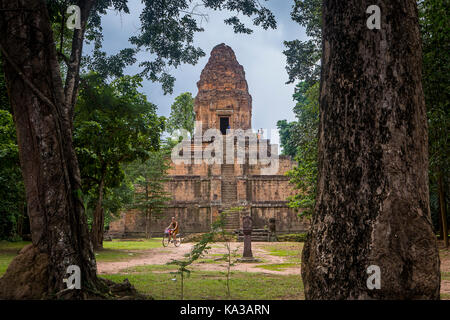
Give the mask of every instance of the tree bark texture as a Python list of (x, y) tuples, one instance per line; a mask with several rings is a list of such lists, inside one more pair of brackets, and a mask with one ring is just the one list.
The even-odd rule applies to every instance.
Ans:
[[(28, 0), (0, 0), (0, 29), (1, 35), (0, 42), (8, 90), (17, 132), (21, 167), (24, 179), (32, 237), (32, 245), (23, 249), (21, 253), (14, 259), (4, 276), (0, 280), (0, 298), (13, 299), (34, 299), (58, 297), (58, 293), (67, 288), (62, 279), (67, 278), (66, 270), (69, 265), (78, 265), (81, 270), (82, 289), (94, 290), (99, 281), (96, 275), (96, 264), (89, 236), (83, 204), (80, 195), (80, 175), (76, 156), (72, 143), (71, 121), (65, 99), (56, 50), (46, 6), (44, 1)], [(69, 290), (68, 297), (73, 298), (80, 297), (84, 290)]]
[[(439, 257), (429, 210), (427, 133), (426, 113), (421, 82), (421, 45), (416, 4), (414, 0), (391, 1), (323, 0), (323, 44), (320, 98), (319, 157), (318, 191), (311, 229), (303, 252), (302, 275), (307, 299), (438, 299), (440, 287)], [(370, 30), (366, 24), (369, 15), (365, 9), (376, 3), (381, 9), (381, 29)], [(367, 268), (372, 265), (380, 266), (381, 288), (369, 290), (367, 284), (368, 277)]]

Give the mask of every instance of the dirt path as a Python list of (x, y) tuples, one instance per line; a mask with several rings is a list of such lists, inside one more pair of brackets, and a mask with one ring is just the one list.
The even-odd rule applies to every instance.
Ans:
[[(171, 246), (164, 248), (163, 247), (142, 251), (140, 256), (131, 260), (114, 262), (98, 262), (97, 266), (99, 274), (106, 274), (117, 273), (124, 269), (131, 267), (145, 265), (161, 265), (165, 264), (173, 259), (180, 259), (193, 248), (193, 243), (185, 243), (177, 248)], [(238, 263), (232, 267), (232, 271), (254, 272), (276, 274), (283, 275), (300, 274), (300, 267), (292, 268), (286, 268), (280, 271), (268, 270), (257, 266), (263, 264), (277, 264), (289, 262), (283, 257), (270, 255), (267, 251), (260, 247), (268, 244), (264, 242), (260, 243), (254, 241), (252, 250), (255, 257), (260, 259), (264, 262), (258, 263)], [(226, 263), (194, 263), (194, 268), (198, 270), (217, 271), (223, 271), (226, 267)], [(226, 253), (226, 249), (220, 244), (215, 244), (206, 256), (210, 258), (215, 254), (222, 254)], [(232, 250), (238, 249), (236, 253), (242, 253), (243, 249), (243, 243), (231, 243)]]
[(140, 256), (134, 259), (129, 260), (125, 261), (111, 262), (98, 262), (97, 265), (98, 273), (103, 274), (117, 273), (121, 270), (131, 267), (143, 265), (161, 265), (165, 264), (173, 259), (179, 259), (183, 257), (187, 253), (191, 250), (193, 244), (189, 243), (183, 244), (177, 248), (172, 246), (164, 248), (164, 247), (159, 248), (140, 251)]

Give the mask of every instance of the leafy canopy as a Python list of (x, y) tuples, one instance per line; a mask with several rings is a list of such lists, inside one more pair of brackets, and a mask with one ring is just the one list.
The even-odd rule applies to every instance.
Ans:
[(295, 0), (291, 14), (291, 18), (302, 26), (306, 28), (306, 35), (311, 38), (306, 41), (295, 40), (289, 41), (284, 41), (284, 45), (288, 48), (282, 52), (286, 55), (287, 61), (286, 69), (289, 77), (288, 83), (292, 83), (296, 80), (300, 80), (310, 82), (315, 82), (319, 80), (320, 74), (320, 66), (319, 62), (321, 58), (321, 23), (322, 19), (321, 14), (322, 0)]
[(194, 107), (194, 99), (189, 91), (181, 94), (175, 98), (175, 102), (171, 106), (171, 111), (167, 126), (167, 130), (171, 135), (177, 130), (183, 129), (189, 132), (192, 138), (194, 131), (195, 116)]
[[(224, 20), (225, 24), (232, 26), (235, 33), (251, 33), (253, 30), (240, 21), (238, 15), (252, 17), (252, 23), (265, 29), (276, 28), (276, 21), (272, 12), (262, 5), (260, 0), (142, 0), (144, 7), (139, 18), (139, 28), (135, 35), (130, 35), (129, 41), (131, 45), (129, 48), (122, 48), (116, 55), (108, 55), (102, 48), (103, 37), (101, 19), (111, 8), (121, 14), (130, 14), (129, 0), (96, 0), (89, 15), (86, 31), (86, 42), (94, 44), (94, 52), (89, 56), (85, 56), (83, 60), (84, 71), (94, 70), (104, 77), (119, 77), (123, 75), (124, 68), (136, 62), (136, 55), (142, 51), (146, 52), (147, 60), (140, 63), (140, 76), (155, 82), (160, 82), (165, 93), (172, 93), (175, 78), (170, 74), (170, 68), (176, 68), (184, 63), (195, 65), (201, 57), (205, 56), (204, 51), (199, 47), (194, 46), (194, 34), (205, 31), (201, 26), (202, 21), (209, 17), (200, 10), (228, 10), (234, 15)], [(79, 1), (53, 0), (47, 0), (47, 6), (52, 23), (60, 24), (62, 20), (65, 11), (70, 4), (77, 4)], [(64, 26), (60, 25), (60, 29), (64, 32)]]
[(118, 187), (124, 178), (122, 165), (138, 159), (144, 160), (148, 159), (150, 152), (159, 149), (160, 135), (164, 128), (164, 118), (157, 117), (156, 106), (147, 101), (147, 97), (138, 91), (142, 80), (139, 76), (125, 76), (114, 80), (111, 84), (107, 84), (99, 74), (91, 73), (83, 77), (79, 98), (75, 109), (74, 134), (74, 143), (80, 164), (84, 193), (97, 189), (103, 178), (106, 187), (111, 188)]

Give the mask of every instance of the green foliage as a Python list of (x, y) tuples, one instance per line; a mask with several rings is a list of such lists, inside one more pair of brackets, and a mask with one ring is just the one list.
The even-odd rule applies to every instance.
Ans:
[(291, 18), (302, 26), (306, 28), (306, 35), (312, 39), (305, 41), (296, 40), (286, 41), (283, 44), (288, 48), (283, 53), (286, 55), (287, 61), (286, 69), (288, 73), (289, 77), (288, 83), (292, 83), (297, 79), (309, 82), (318, 82), (320, 74), (320, 66), (319, 62), (321, 58), (321, 16), (322, 0), (296, 0), (291, 13)]
[(321, 50), (322, 52), (321, 16), (322, 0), (295, 0), (291, 14), (291, 18), (302, 26), (306, 28), (306, 33), (311, 38), (307, 41), (294, 40), (285, 42), (285, 46), (289, 49), (283, 51), (287, 58), (287, 70), (289, 77), (288, 84), (298, 79), (302, 81), (297, 84), (293, 97), (296, 102), (294, 110), (297, 120), (289, 123), (285, 120), (278, 121), (277, 125), (279, 130), (281, 146), (284, 154), (294, 157), (299, 165), (287, 173), (298, 192), (296, 195), (289, 197), (289, 206), (298, 209), (302, 208), (301, 215), (311, 215), (315, 205), (315, 200), (317, 177), (317, 155), (319, 112), (319, 85)]
[[(128, 206), (132, 203), (135, 190), (134, 186), (130, 178), (126, 174), (118, 187), (110, 188), (105, 188), (102, 204), (105, 214), (104, 219), (104, 225), (109, 226), (110, 222), (118, 216), (122, 209)], [(87, 198), (91, 201), (87, 201), (91, 203), (96, 199), (93, 197)], [(88, 210), (92, 212), (93, 206), (87, 206)], [(91, 215), (89, 213), (89, 218)]]
[(26, 212), (25, 191), (20, 167), (16, 132), (10, 108), (9, 100), (3, 70), (0, 64), (0, 187), (0, 239), (16, 240), (24, 231), (28, 231), (26, 226), (27, 218)]
[(189, 91), (181, 94), (175, 98), (175, 102), (171, 106), (171, 111), (167, 126), (167, 130), (171, 135), (177, 130), (183, 129), (189, 132), (191, 137), (193, 136), (194, 130), (195, 115), (194, 108), (194, 99)]
[(450, 123), (450, 81), (449, 77), (450, 71), (450, 52), (449, 48), (450, 38), (450, 24), (448, 16), (449, 7), (447, 2), (439, 0), (425, 0), (419, 2), (419, 18), (422, 40), (422, 51), (423, 75), (422, 82), (427, 109), (429, 148), (430, 205), (432, 217), (437, 227), (439, 219), (442, 219), (440, 210), (438, 184), (440, 180), (444, 192), (443, 199), (444, 207), (449, 202), (450, 192), (448, 191), (449, 181), (450, 155), (449, 151)]
[(146, 237), (150, 238), (150, 228), (149, 224), (152, 218), (157, 219), (161, 218), (168, 203), (171, 199), (170, 193), (165, 191), (164, 184), (167, 180), (167, 172), (170, 167), (170, 149), (166, 148), (150, 153), (149, 158), (145, 161), (136, 161), (128, 166), (126, 170), (135, 185), (134, 199), (130, 207), (137, 209), (146, 216)]
[[(94, 70), (107, 77), (113, 76), (117, 77), (123, 75), (123, 70), (126, 66), (134, 63), (136, 54), (141, 51), (150, 52), (147, 56), (152, 58), (140, 63), (142, 70), (140, 75), (154, 82), (160, 82), (165, 93), (172, 93), (175, 79), (169, 72), (169, 68), (175, 68), (184, 63), (195, 65), (205, 54), (202, 49), (193, 45), (194, 35), (205, 30), (201, 26), (202, 21), (208, 19), (207, 15), (199, 11), (198, 8), (218, 10), (227, 10), (234, 13), (253, 18), (253, 24), (265, 29), (276, 28), (275, 18), (271, 11), (261, 5), (258, 0), (204, 0), (194, 3), (190, 0), (178, 0), (174, 1), (160, 0), (143, 0), (144, 8), (140, 16), (140, 27), (139, 32), (129, 38), (130, 42), (134, 47), (130, 48), (124, 48), (116, 55), (108, 56), (102, 49), (102, 37), (101, 16), (107, 13), (108, 8), (113, 7), (115, 11), (122, 13), (129, 13), (128, 0), (101, 0), (96, 2), (94, 9), (89, 18), (86, 36), (87, 40), (94, 43), (94, 50), (92, 55), (84, 58), (84, 64), (87, 69)], [(226, 24), (231, 25), (236, 33), (252, 33), (251, 29), (245, 26), (236, 15), (224, 20)]]
[(443, 1), (433, 0), (426, 0), (419, 3), (420, 21), (423, 51), (423, 86), (427, 108), (429, 135), (430, 166), (432, 177), (436, 178), (436, 175), (439, 169), (445, 170), (445, 175), (448, 176), (449, 162), (449, 157), (450, 109), (450, 80), (448, 75), (450, 74), (450, 54), (449, 49), (450, 37), (449, 32), (450, 28), (450, 24), (447, 13), (449, 8)]
[(300, 214), (308, 216), (312, 214), (315, 204), (317, 178), (318, 168), (317, 170), (318, 140), (319, 110), (318, 100), (319, 90), (319, 84), (317, 83), (308, 88), (303, 85), (305, 84), (300, 83), (294, 96), (297, 101), (294, 111), (298, 120), (292, 126), (288, 138), (295, 142), (297, 152), (295, 158), (298, 164), (295, 168), (289, 171), (288, 175), (298, 191), (298, 193), (288, 198), (290, 207), (299, 209), (303, 209)]
[[(99, 74), (91, 73), (84, 76), (81, 85), (80, 95), (75, 109), (74, 132), (74, 142), (81, 170), (83, 191), (86, 196), (88, 207), (99, 198), (101, 191), (106, 195), (103, 205), (107, 204), (109, 211), (116, 212), (122, 207), (123, 203), (130, 202), (134, 190), (131, 182), (126, 180), (122, 165), (139, 159), (144, 160), (148, 159), (150, 152), (159, 149), (159, 138), (164, 126), (163, 120), (156, 115), (156, 106), (148, 102), (145, 96), (137, 90), (141, 85), (142, 79), (136, 76), (125, 76), (107, 84)], [(103, 185), (103, 190), (99, 189)]]
[(282, 150), (281, 154), (291, 156), (292, 158), (295, 157), (296, 153), (297, 146), (296, 141), (292, 136), (294, 132), (295, 122), (287, 122), (287, 120), (280, 120), (277, 122), (277, 126), (279, 133), (280, 139), (280, 143)]

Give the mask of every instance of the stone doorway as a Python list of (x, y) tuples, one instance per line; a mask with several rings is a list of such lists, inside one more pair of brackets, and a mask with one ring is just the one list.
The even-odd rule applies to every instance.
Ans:
[(226, 135), (226, 131), (230, 125), (230, 118), (228, 117), (220, 117), (220, 130), (222, 134), (222, 135)]

